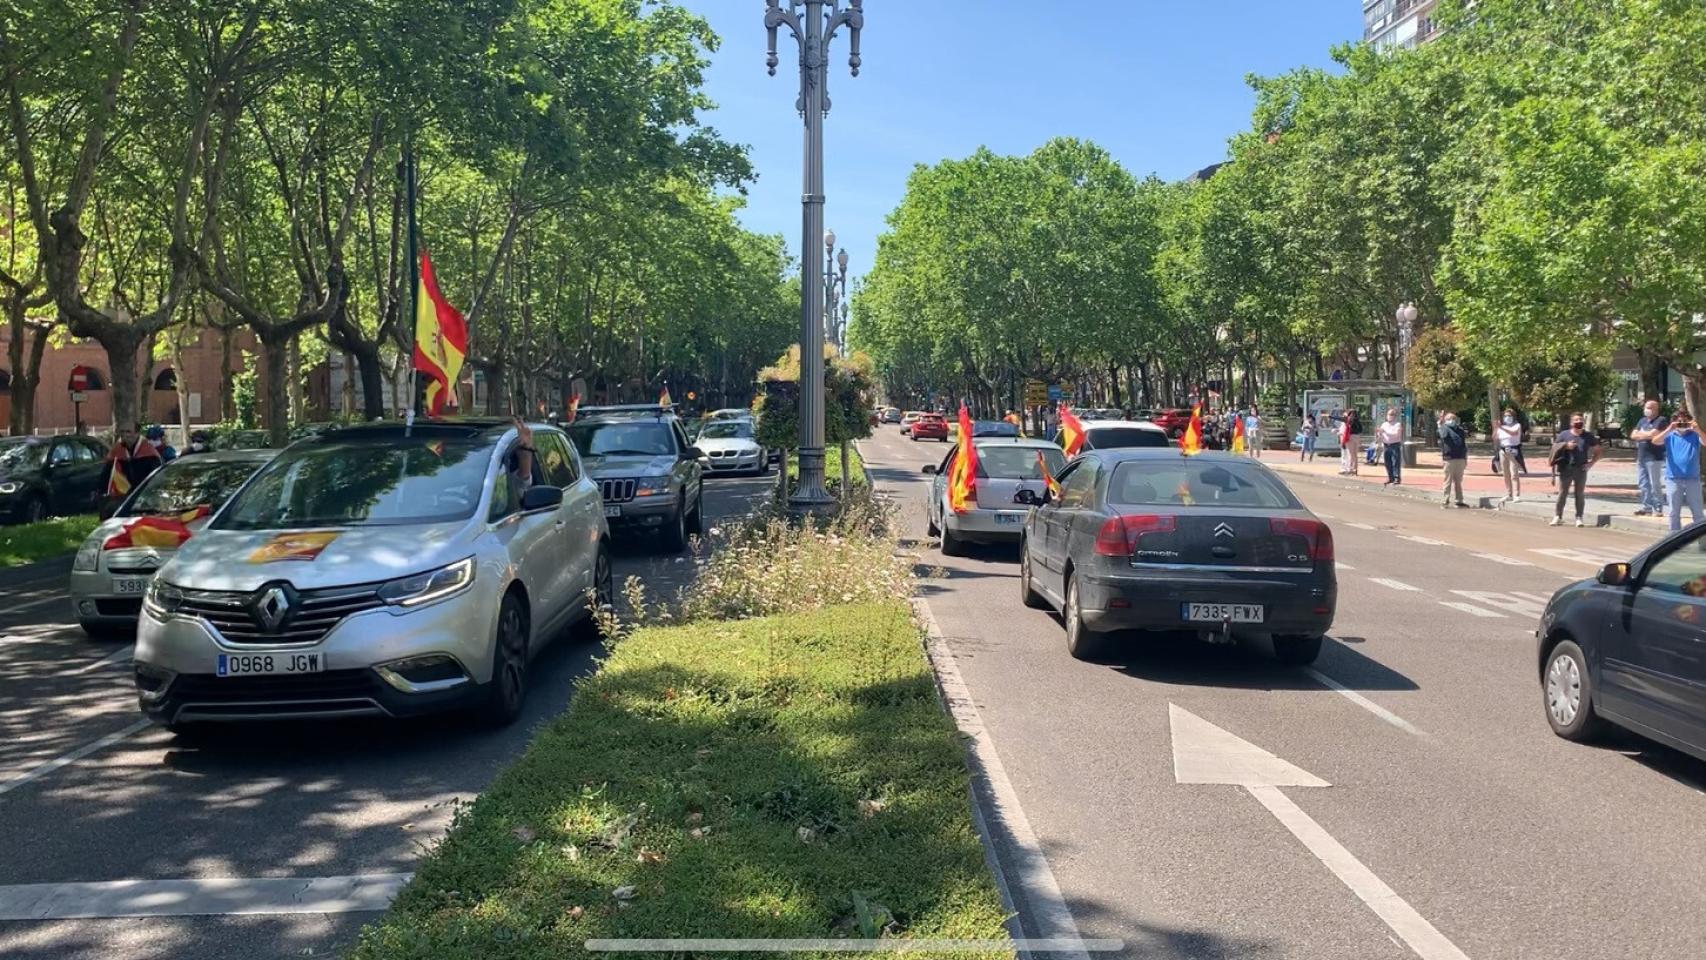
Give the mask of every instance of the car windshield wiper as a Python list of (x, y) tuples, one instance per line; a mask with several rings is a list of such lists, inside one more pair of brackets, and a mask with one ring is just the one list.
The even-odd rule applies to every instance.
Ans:
[(627, 455), (650, 456), (660, 456), (659, 452), (649, 451), (625, 449), (617, 449), (613, 450), (605, 450), (592, 456), (612, 456)]

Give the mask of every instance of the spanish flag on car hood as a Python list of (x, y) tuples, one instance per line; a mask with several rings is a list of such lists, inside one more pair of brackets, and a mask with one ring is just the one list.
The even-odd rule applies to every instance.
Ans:
[(174, 516), (143, 516), (126, 523), (119, 532), (108, 538), (103, 544), (102, 550), (138, 548), (176, 549), (193, 536), (188, 524), (207, 518), (211, 511), (209, 507), (202, 505)]
[(958, 415), (959, 433), (960, 440), (950, 467), (947, 485), (949, 507), (956, 513), (963, 513), (977, 507), (976, 478), (978, 459), (975, 445), (972, 441), (973, 432), (968, 409), (962, 404)]
[(439, 289), (429, 256), (423, 248), (421, 252), (420, 284), (416, 299), (415, 349), (414, 358), (415, 369), (430, 379), (426, 392), (427, 412), (434, 416), (441, 415), (446, 406), (457, 406), (456, 387), (468, 349), (468, 331), (463, 316), (446, 301)]
[(1074, 457), (1082, 449), (1085, 439), (1085, 431), (1082, 423), (1063, 401), (1059, 407), (1060, 430), (1058, 439), (1067, 457)]

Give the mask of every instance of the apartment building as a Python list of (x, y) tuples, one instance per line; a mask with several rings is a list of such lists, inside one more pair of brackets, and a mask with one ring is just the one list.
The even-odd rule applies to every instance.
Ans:
[(1382, 50), (1397, 47), (1413, 47), (1437, 37), (1439, 29), (1431, 14), (1438, 0), (1363, 0), (1365, 28), (1364, 39)]

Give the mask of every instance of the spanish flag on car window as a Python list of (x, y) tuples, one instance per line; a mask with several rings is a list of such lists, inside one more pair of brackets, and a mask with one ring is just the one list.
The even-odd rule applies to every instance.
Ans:
[(1052, 501), (1058, 501), (1060, 494), (1060, 486), (1050, 470), (1046, 458), (1039, 449), (1036, 456), (1039, 472), (1045, 484), (1046, 489)]
[(130, 458), (130, 453), (122, 443), (116, 443), (108, 456), (109, 466), (109, 479), (106, 492), (107, 498), (118, 498), (128, 495), (131, 489), (131, 484), (127, 472), (127, 464)]
[(1067, 457), (1074, 457), (1082, 449), (1085, 439), (1085, 431), (1082, 423), (1063, 401), (1059, 407), (1060, 430), (1058, 439)]
[(957, 513), (964, 513), (977, 506), (976, 479), (978, 460), (975, 445), (972, 441), (973, 432), (968, 409), (962, 403), (958, 417), (960, 440), (949, 469), (947, 488), (950, 509)]
[(428, 413), (433, 416), (441, 415), (446, 406), (457, 406), (456, 387), (468, 349), (468, 330), (463, 316), (446, 301), (439, 289), (429, 256), (423, 248), (420, 255), (420, 283), (416, 299), (414, 366), (417, 371), (429, 378), (425, 398)]
[(1202, 438), (1201, 403), (1193, 406), (1191, 417), (1187, 427), (1181, 438), (1180, 446), (1183, 455), (1187, 456), (1202, 452)]

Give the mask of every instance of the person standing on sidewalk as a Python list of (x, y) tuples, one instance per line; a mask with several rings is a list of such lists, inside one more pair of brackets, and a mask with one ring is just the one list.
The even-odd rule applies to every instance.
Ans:
[(1585, 429), (1585, 419), (1583, 413), (1572, 414), (1569, 429), (1556, 435), (1550, 458), (1557, 477), (1558, 493), (1552, 526), (1562, 525), (1565, 505), (1573, 485), (1575, 501), (1575, 526), (1584, 527), (1585, 497), (1585, 486), (1589, 469), (1596, 463), (1602, 453), (1597, 439)]
[(1499, 467), (1504, 479), (1506, 490), (1505, 502), (1520, 502), (1521, 480), (1524, 471), (1521, 455), (1521, 447), (1523, 436), (1523, 426), (1517, 418), (1513, 409), (1505, 408), (1501, 422), (1495, 428), (1495, 438)]
[(1388, 408), (1384, 422), (1377, 429), (1377, 436), (1382, 446), (1384, 462), (1388, 478), (1384, 485), (1401, 485), (1402, 446), (1404, 438), (1404, 426), (1399, 422), (1398, 411), (1394, 408)]
[(1443, 472), (1442, 493), (1444, 498), (1443, 507), (1448, 509), (1454, 504), (1461, 508), (1467, 508), (1463, 490), (1463, 480), (1468, 460), (1467, 439), (1459, 424), (1457, 414), (1440, 410), (1438, 425)]
[(1664, 481), (1667, 464), (1663, 444), (1657, 439), (1670, 422), (1660, 414), (1660, 404), (1653, 400), (1646, 400), (1642, 415), (1631, 434), (1631, 439), (1635, 441), (1636, 455), (1636, 476), (1639, 493), (1639, 507), (1635, 512), (1635, 516), (1658, 515), (1665, 509), (1665, 502), (1668, 497)]
[(1247, 449), (1250, 455), (1257, 459), (1261, 459), (1262, 445), (1261, 420), (1257, 407), (1253, 404), (1249, 409), (1249, 413), (1245, 420), (1245, 440)]
[(1702, 521), (1702, 496), (1700, 464), (1701, 436), (1687, 411), (1678, 411), (1666, 426), (1659, 430), (1646, 445), (1662, 449), (1664, 488), (1668, 503), (1669, 528), (1673, 532), (1681, 529), (1681, 510), (1684, 505), (1689, 507), (1694, 524)]
[(1300, 431), (1303, 441), (1300, 453), (1300, 461), (1313, 461), (1315, 455), (1317, 428), (1316, 420), (1313, 414), (1305, 414)]

